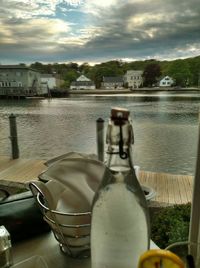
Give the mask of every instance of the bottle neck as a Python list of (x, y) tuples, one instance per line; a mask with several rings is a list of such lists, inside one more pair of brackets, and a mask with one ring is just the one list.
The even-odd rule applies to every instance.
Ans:
[(124, 173), (128, 172), (135, 167), (133, 167), (132, 156), (132, 152), (131, 147), (127, 146), (123, 146), (123, 153), (122, 151), (120, 155), (119, 148), (119, 146), (111, 145), (108, 147), (107, 156), (107, 165), (111, 171), (116, 172), (120, 172)]
[(107, 165), (110, 170), (114, 172), (129, 172), (132, 168), (133, 170), (132, 152), (132, 148), (131, 146), (134, 142), (133, 131), (132, 126), (129, 120), (121, 120), (119, 119), (118, 121), (112, 120), (109, 121), (107, 132), (107, 142), (108, 146), (107, 151)]

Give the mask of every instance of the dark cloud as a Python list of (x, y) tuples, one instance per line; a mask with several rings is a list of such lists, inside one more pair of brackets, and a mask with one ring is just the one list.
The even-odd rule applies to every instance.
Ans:
[[(177, 49), (186, 49), (189, 45), (200, 44), (200, 10), (198, 2), (194, 0), (190, 1), (164, 1), (159, 0), (155, 1), (145, 1), (141, 2), (117, 5), (112, 10), (107, 17), (103, 15), (104, 20), (101, 26), (104, 30), (103, 34), (91, 40), (87, 45), (92, 49), (97, 50), (101, 53), (111, 52), (111, 50), (118, 55), (126, 57), (138, 57), (147, 56), (150, 52), (149, 56), (160, 55), (164, 52), (169, 51), (169, 53), (176, 52)], [(151, 35), (153, 30), (156, 31)]]
[[(81, 27), (86, 32), (85, 25), (76, 25), (76, 32), (78, 27), (80, 28), (79, 36), (76, 34), (72, 35), (73, 28), (69, 31), (50, 31), (52, 21), (47, 19), (47, 24), (40, 20), (41, 14), (35, 20), (14, 15), (9, 10), (9, 16), (5, 16), (5, 10), (18, 9), (16, 5), (9, 7), (8, 2), (4, 1), (0, 8), (1, 22), (3, 26), (0, 30), (0, 61), (12, 60), (25, 61), (76, 61), (98, 61), (110, 59), (123, 58), (143, 59), (149, 57), (167, 58), (186, 57), (200, 54), (200, 9), (199, 0), (166, 0), (153, 0), (121, 1), (117, 0), (115, 4), (106, 8), (101, 6), (96, 9), (97, 16), (92, 15), (89, 21), (93, 24), (87, 27), (95, 26), (99, 31), (89, 35), (81, 33)], [(27, 11), (27, 5), (23, 4), (23, 9)], [(33, 10), (37, 14), (37, 8)]]

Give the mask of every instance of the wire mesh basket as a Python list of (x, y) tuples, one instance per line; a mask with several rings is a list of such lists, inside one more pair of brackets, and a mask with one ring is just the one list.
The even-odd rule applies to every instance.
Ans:
[(97, 189), (104, 176), (111, 176), (110, 172), (106, 166), (101, 162), (96, 160), (90, 155), (89, 155), (72, 152), (51, 160), (48, 165), (48, 169), (38, 176), (39, 181), (30, 182), (30, 187), (42, 212), (45, 221), (48, 223), (60, 245), (61, 250), (65, 253), (75, 258), (80, 258), (89, 257), (90, 253), (90, 240), (91, 218), (91, 209), (94, 196)]
[(90, 211), (86, 212), (78, 213), (72, 213), (55, 210), (50, 208), (48, 201), (41, 189), (35, 183), (31, 182), (29, 186), (35, 197), (36, 201), (39, 206), (42, 213), (45, 221), (48, 223), (52, 230), (56, 239), (59, 243), (60, 248), (62, 252), (74, 258), (86, 258), (90, 256), (90, 241), (91, 213)]

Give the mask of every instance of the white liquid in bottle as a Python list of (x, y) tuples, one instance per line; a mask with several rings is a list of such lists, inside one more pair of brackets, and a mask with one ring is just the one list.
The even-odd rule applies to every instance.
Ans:
[(92, 248), (92, 268), (137, 268), (138, 258), (143, 252), (147, 250), (148, 240), (148, 233), (145, 214), (132, 192), (127, 189), (125, 184), (117, 183), (106, 187), (100, 194), (93, 211), (93, 220), (91, 233), (93, 247)]

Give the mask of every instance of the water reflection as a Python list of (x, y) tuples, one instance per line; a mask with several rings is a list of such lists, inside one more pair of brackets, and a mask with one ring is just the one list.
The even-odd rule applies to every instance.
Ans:
[(8, 117), (10, 113), (16, 114), (18, 126), (20, 153), (21, 157), (28, 158), (43, 158), (47, 159), (71, 151), (77, 151), (89, 153), (96, 153), (96, 127), (95, 122), (98, 117), (102, 117), (107, 121), (109, 117), (111, 107), (118, 106), (124, 107), (129, 109), (132, 117), (135, 136), (134, 155), (135, 164), (140, 165), (142, 169), (151, 171), (168, 172), (183, 174), (192, 174), (194, 171), (196, 155), (198, 128), (198, 114), (200, 102), (197, 98), (176, 100), (166, 100), (158, 96), (156, 101), (150, 98), (132, 96), (85, 96), (75, 96), (65, 99), (39, 100), (30, 100), (0, 101), (0, 155), (10, 155), (10, 141), (8, 140), (9, 132)]

